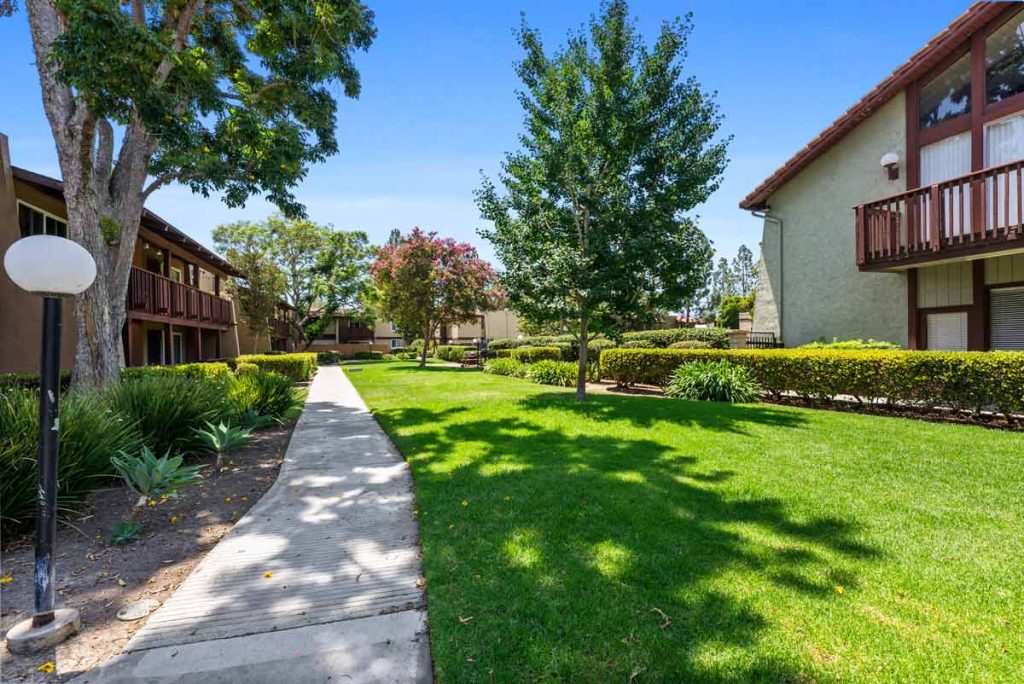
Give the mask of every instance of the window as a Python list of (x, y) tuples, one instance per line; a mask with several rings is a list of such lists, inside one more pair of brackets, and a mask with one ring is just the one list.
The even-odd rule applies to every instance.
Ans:
[(182, 283), (183, 281), (183, 273), (182, 269), (178, 267), (172, 266), (170, 269), (170, 274), (171, 280), (174, 280), (175, 282)]
[(967, 351), (967, 312), (954, 312), (952, 313), (927, 314), (926, 321), (927, 349), (931, 350), (946, 351)]
[(56, 235), (62, 237), (67, 237), (67, 227), (65, 221), (53, 215), (20, 201), (18, 203), (19, 225), (22, 237), (44, 234), (49, 235)]
[(970, 113), (970, 57), (968, 53), (922, 87), (920, 93), (920, 113), (919, 122), (922, 129), (931, 127), (941, 122)]
[(990, 294), (990, 331), (991, 349), (996, 350), (1007, 350), (1024, 351), (1024, 287), (993, 289)]
[(404, 341), (399, 338), (392, 338), (390, 341), (390, 349), (402, 348), (404, 345)]
[(1024, 91), (1024, 11), (1016, 15), (988, 37), (986, 44), (985, 64), (986, 68), (986, 96), (988, 104), (994, 104)]

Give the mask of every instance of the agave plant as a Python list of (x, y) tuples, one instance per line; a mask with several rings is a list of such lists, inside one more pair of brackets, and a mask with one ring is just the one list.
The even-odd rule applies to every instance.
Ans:
[(137, 521), (122, 520), (115, 524), (111, 531), (110, 541), (116, 545), (123, 545), (135, 540), (140, 536), (143, 529), (143, 525)]
[(194, 429), (195, 434), (206, 447), (217, 455), (216, 468), (221, 469), (224, 454), (239, 448), (248, 443), (251, 438), (251, 429), (226, 424), (222, 421), (216, 425), (206, 420), (206, 429)]
[(248, 409), (239, 413), (234, 419), (241, 427), (252, 431), (261, 429), (279, 421), (274, 416), (261, 414), (256, 409)]
[(147, 500), (154, 500), (162, 496), (175, 497), (179, 488), (197, 483), (202, 477), (199, 466), (183, 466), (183, 456), (179, 455), (171, 456), (169, 451), (162, 457), (157, 458), (148, 447), (144, 446), (137, 454), (119, 451), (119, 455), (111, 458), (112, 464), (129, 489), (139, 497), (136, 506), (144, 505)]

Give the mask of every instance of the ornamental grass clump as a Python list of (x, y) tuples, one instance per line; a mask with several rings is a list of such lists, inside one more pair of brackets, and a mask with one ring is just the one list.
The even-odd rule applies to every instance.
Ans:
[(514, 359), (510, 358), (494, 358), (486, 362), (483, 369), (485, 373), (497, 375), (521, 378), (525, 378), (529, 366)]
[(665, 389), (666, 396), (680, 399), (737, 403), (752, 403), (757, 401), (760, 389), (745, 367), (731, 364), (727, 361), (700, 361), (681, 366), (674, 371)]
[(236, 378), (228, 393), (228, 401), (237, 416), (252, 412), (262, 416), (269, 416), (275, 419), (283, 418), (296, 402), (294, 383), (291, 378), (276, 372), (257, 371), (244, 374)]

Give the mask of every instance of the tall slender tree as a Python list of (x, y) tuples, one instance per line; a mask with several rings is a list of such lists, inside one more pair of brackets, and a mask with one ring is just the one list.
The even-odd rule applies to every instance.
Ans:
[(718, 188), (726, 162), (726, 141), (719, 138), (720, 117), (712, 96), (702, 91), (695, 77), (684, 75), (683, 62), (692, 25), (690, 16), (664, 23), (656, 43), (648, 47), (639, 35), (624, 0), (603, 2), (599, 16), (590, 18), (589, 30), (570, 34), (567, 44), (555, 53), (546, 54), (539, 33), (524, 23), (517, 36), (525, 55), (516, 68), (523, 87), (518, 96), (525, 113), (525, 131), (520, 135), (521, 150), (507, 154), (499, 177), (504, 193), (487, 177), (476, 195), (482, 216), (494, 224), (480, 233), (493, 243), (504, 268), (503, 283), (512, 306), (534, 322), (569, 320), (579, 335), (580, 355), (576, 395), (585, 398), (588, 337), (592, 330), (608, 328), (645, 312), (677, 306), (695, 293), (693, 271), (707, 270), (708, 253), (691, 237), (697, 225), (685, 216)]
[(64, 185), (69, 237), (84, 246), (96, 260), (98, 276), (93, 286), (75, 299), (78, 337), (74, 374), (76, 384), (97, 385), (116, 380), (124, 362), (120, 336), (125, 319), (125, 296), (143, 203), (157, 189), (174, 180), (201, 194), (222, 193), (228, 206), (241, 206), (251, 195), (262, 194), (289, 214), (302, 213), (291, 189), (306, 173), (309, 166), (338, 151), (335, 135), (336, 86), (349, 98), (360, 93), (359, 75), (352, 61), (353, 51), (368, 48), (375, 36), (373, 13), (357, 0), (26, 0), (44, 107), (56, 145)]

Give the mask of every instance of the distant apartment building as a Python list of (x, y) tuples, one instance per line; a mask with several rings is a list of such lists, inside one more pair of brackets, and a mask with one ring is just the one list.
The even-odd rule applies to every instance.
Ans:
[[(149, 210), (142, 215), (127, 291), (127, 316), (123, 336), (126, 365), (173, 364), (231, 357), (240, 353), (233, 303), (224, 291), (227, 279), (242, 275), (228, 262)], [(0, 254), (21, 237), (38, 234), (67, 235), (67, 218), (62, 181), (11, 165), (7, 138), (0, 133)], [(41, 310), (38, 298), (19, 289), (0, 268), (0, 372), (38, 371)], [(73, 306), (63, 309), (62, 368), (72, 367), (76, 342)]]

